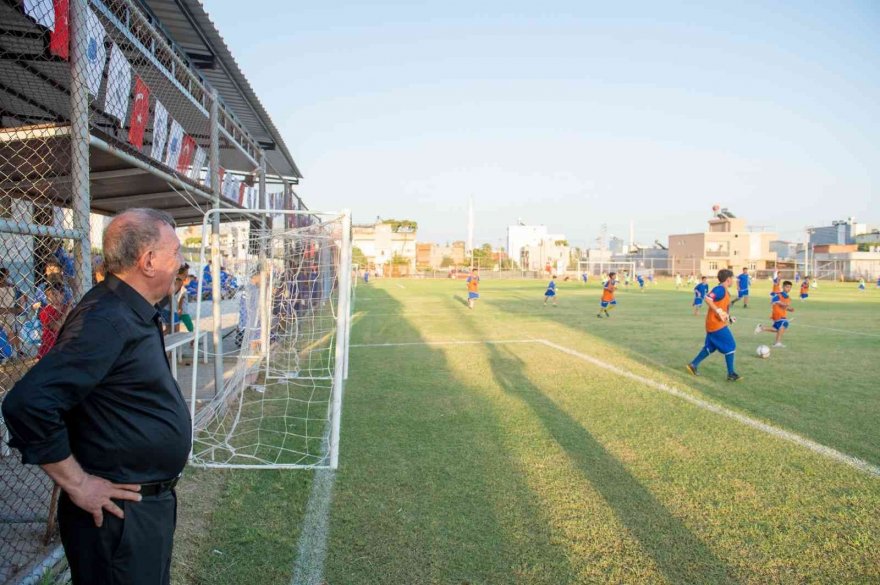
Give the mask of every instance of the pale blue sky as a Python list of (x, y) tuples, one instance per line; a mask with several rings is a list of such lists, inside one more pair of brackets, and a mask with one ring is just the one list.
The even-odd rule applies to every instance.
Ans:
[(768, 225), (785, 238), (799, 238), (803, 227), (853, 215), (861, 221), (880, 225), (880, 2), (742, 2), (735, 6), (699, 6), (695, 3), (523, 2), (319, 2), (202, 0), (285, 139), (305, 177), (298, 190), (312, 209), (352, 208), (356, 222), (372, 221), (376, 216), (417, 219), (422, 240), (443, 241), (466, 238), (467, 197), (475, 198), (476, 240), (497, 245), (517, 218), (564, 233), (575, 246), (593, 240), (604, 222), (611, 233), (625, 236), (632, 218), (638, 241), (648, 242), (668, 234), (702, 230), (715, 202), (723, 204), (753, 225)]

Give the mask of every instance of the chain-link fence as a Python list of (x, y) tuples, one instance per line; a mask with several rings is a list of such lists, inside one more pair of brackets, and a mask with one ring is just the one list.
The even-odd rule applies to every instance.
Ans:
[[(187, 58), (132, 0), (1, 0), (0, 5), (0, 307), (0, 400), (52, 345), (68, 311), (93, 283), (102, 278), (100, 257), (91, 250), (101, 237), (89, 229), (89, 212), (110, 215), (130, 207), (155, 207), (165, 210), (182, 223), (197, 223), (210, 206), (290, 208), (297, 199), (286, 183), (283, 194), (261, 199), (253, 181), (265, 156), (260, 146), (189, 64)], [(9, 445), (10, 435), (0, 418), (0, 584), (14, 579), (57, 545), (53, 519), (53, 484), (38, 467), (21, 465), (19, 454)]]

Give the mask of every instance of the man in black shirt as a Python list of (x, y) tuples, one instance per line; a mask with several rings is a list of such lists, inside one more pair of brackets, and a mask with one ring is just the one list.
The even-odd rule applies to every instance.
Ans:
[(191, 448), (190, 414), (166, 358), (160, 318), (155, 305), (170, 292), (182, 259), (172, 217), (151, 209), (133, 209), (116, 216), (105, 231), (103, 245), (107, 279), (90, 290), (71, 312), (53, 348), (11, 390), (2, 405), (3, 417), (12, 437), (10, 445), (21, 450), (23, 463), (40, 465), (63, 490), (59, 505), (59, 528), (75, 584), (169, 584), (173, 533), (176, 520), (176, 496), (173, 489)]

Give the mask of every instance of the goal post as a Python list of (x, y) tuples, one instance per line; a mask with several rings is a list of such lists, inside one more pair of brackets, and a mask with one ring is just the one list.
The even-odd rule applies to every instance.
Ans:
[(619, 261), (581, 260), (578, 263), (578, 274), (586, 273), (591, 276), (598, 276), (612, 272), (616, 272), (621, 276), (624, 271), (628, 272), (631, 276), (635, 276), (636, 270), (636, 266), (635, 262)]
[[(224, 261), (234, 272), (220, 273), (225, 281), (238, 281), (231, 300), (211, 299), (212, 304), (221, 303), (227, 329), (234, 323), (235, 341), (231, 352), (234, 360), (211, 396), (199, 395), (198, 344), (194, 348), (192, 386), (190, 396), (193, 438), (190, 462), (193, 466), (232, 468), (337, 468), (341, 417), (351, 322), (352, 273), (351, 268), (351, 213), (259, 209), (255, 210), (214, 210), (205, 213), (199, 268), (195, 318), (202, 315), (202, 299), (219, 261), (220, 246), (205, 246), (207, 230), (213, 221), (245, 223), (246, 251), (237, 246)], [(195, 320), (196, 340), (206, 328), (208, 316)]]

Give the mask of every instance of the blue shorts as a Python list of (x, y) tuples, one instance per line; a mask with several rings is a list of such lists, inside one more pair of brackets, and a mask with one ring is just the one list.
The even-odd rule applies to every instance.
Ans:
[(545, 292), (545, 296), (548, 297), (552, 297), (556, 295), (556, 292), (552, 290), (548, 290)]
[(469, 300), (474, 299), (478, 299), (479, 297), (479, 293), (473, 292), (469, 292), (468, 294), (468, 298)]
[(749, 289), (742, 289), (738, 291), (738, 298), (742, 298), (748, 296), (749, 296)]
[(703, 304), (703, 298), (699, 298), (699, 297), (694, 299), (693, 306), (699, 307), (700, 306)]
[(801, 293), (800, 296), (801, 299), (805, 299), (808, 298), (809, 295), (806, 293)]
[(606, 308), (610, 305), (616, 305), (618, 301), (614, 300), (610, 300), (612, 301), (601, 301), (600, 304), (601, 308)]
[(858, 288), (862, 290), (865, 290), (865, 285), (861, 284), (860, 284)]
[(778, 331), (779, 330), (783, 328), (787, 329), (790, 325), (788, 320), (786, 319), (781, 319), (776, 321), (775, 321), (772, 326), (773, 329)]
[(734, 353), (736, 348), (735, 340), (729, 327), (725, 327), (714, 332), (707, 332), (705, 340), (705, 347), (709, 353), (716, 351), (726, 355)]

